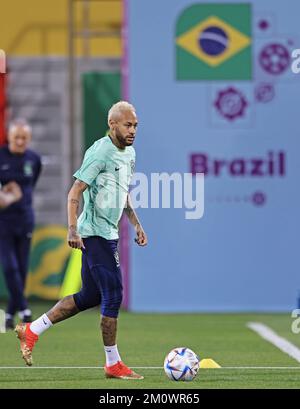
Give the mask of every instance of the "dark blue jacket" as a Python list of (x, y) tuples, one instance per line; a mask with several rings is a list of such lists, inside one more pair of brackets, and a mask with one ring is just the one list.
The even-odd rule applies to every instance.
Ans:
[(33, 191), (39, 177), (41, 170), (41, 159), (38, 154), (31, 150), (27, 149), (24, 154), (14, 154), (9, 151), (8, 146), (0, 147), (0, 182), (2, 187), (10, 181), (14, 181), (19, 184), (23, 194), (23, 196), (19, 201), (0, 211), (0, 221), (6, 221), (10, 222), (15, 221), (34, 222), (34, 217), (32, 205), (32, 201)]

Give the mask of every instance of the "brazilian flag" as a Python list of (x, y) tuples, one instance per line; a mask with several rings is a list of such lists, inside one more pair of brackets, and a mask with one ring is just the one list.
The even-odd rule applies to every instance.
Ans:
[(176, 29), (176, 76), (178, 80), (252, 80), (251, 43), (251, 5), (247, 3), (239, 4), (213, 4), (196, 4), (184, 10), (177, 20)]

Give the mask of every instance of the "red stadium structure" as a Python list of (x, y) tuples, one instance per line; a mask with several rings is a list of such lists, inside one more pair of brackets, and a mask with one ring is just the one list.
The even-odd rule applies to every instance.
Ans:
[(5, 117), (6, 105), (6, 95), (5, 91), (6, 83), (6, 74), (2, 73), (0, 73), (0, 146), (4, 144), (6, 139)]

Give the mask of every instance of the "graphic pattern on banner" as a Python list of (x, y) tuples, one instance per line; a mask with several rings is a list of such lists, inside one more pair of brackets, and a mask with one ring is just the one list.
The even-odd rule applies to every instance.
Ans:
[(176, 58), (177, 70), (177, 79), (182, 80), (220, 80), (224, 79), (247, 80), (251, 79), (252, 74), (251, 55), (251, 8), (249, 4), (196, 4), (184, 10), (178, 19), (176, 29), (176, 34), (177, 54)]
[(272, 9), (269, 0), (201, 2), (191, 3), (187, 0), (129, 0), (129, 93), (131, 102), (136, 105), (139, 118), (139, 129), (135, 143), (137, 154), (136, 172), (143, 172), (150, 178), (152, 173), (205, 173), (205, 209), (203, 218), (198, 220), (185, 220), (185, 209), (138, 209), (139, 215), (149, 236), (149, 245), (144, 249), (132, 247), (131, 308), (135, 311), (276, 311), (291, 310), (295, 307), (299, 287), (298, 249), (300, 192), (296, 187), (300, 178), (298, 122), (300, 101), (300, 76), (291, 71), (291, 54), (293, 49), (300, 48), (300, 2), (291, 0), (288, 7), (283, 2), (272, 2)]

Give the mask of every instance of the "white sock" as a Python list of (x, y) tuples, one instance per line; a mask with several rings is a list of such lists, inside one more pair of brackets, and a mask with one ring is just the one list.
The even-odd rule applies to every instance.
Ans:
[(106, 364), (107, 366), (111, 366), (115, 364), (119, 361), (121, 361), (121, 358), (118, 351), (117, 345), (113, 345), (115, 346), (104, 346), (105, 353), (106, 357)]
[(49, 319), (46, 314), (44, 314), (36, 320), (31, 323), (30, 326), (30, 330), (37, 335), (38, 335), (42, 334), (45, 330), (49, 329), (53, 324), (52, 323)]

